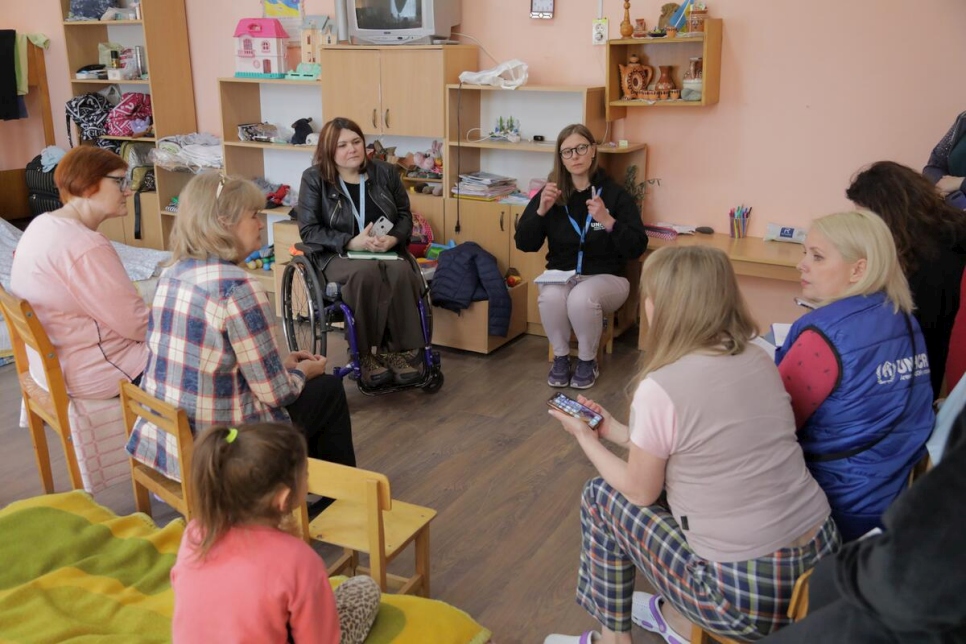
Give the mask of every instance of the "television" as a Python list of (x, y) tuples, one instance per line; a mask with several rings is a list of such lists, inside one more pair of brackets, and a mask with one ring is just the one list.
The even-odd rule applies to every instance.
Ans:
[(356, 43), (382, 45), (429, 44), (436, 41), (449, 39), (453, 27), (461, 22), (461, 0), (336, 0), (345, 3), (348, 36)]

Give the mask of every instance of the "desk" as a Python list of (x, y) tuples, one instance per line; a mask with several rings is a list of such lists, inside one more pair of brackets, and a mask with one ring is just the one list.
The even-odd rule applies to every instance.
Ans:
[[(706, 246), (720, 249), (727, 254), (737, 275), (791, 282), (800, 282), (800, 275), (796, 267), (802, 256), (802, 246), (798, 244), (779, 242), (767, 242), (757, 237), (749, 237), (734, 239), (724, 234), (696, 235), (680, 235), (673, 241), (652, 238), (648, 239), (648, 250), (640, 259), (644, 262), (652, 251), (667, 246)], [(639, 307), (640, 325), (638, 349), (643, 350), (648, 327), (644, 310), (643, 299)]]

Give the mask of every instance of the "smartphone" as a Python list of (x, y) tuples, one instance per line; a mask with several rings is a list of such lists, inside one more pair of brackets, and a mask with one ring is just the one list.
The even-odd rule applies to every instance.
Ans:
[(547, 401), (549, 407), (556, 409), (588, 424), (592, 429), (596, 429), (603, 420), (602, 416), (586, 406), (569, 397), (562, 393), (557, 393)]
[(369, 236), (374, 237), (380, 237), (389, 233), (393, 227), (394, 224), (385, 216), (381, 216), (373, 225), (369, 232)]

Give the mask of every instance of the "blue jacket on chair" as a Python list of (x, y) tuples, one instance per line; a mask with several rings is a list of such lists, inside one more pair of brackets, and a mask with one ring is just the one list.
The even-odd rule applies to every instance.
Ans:
[(441, 253), (430, 289), (433, 305), (456, 312), (468, 308), (473, 301), (489, 300), (488, 335), (505, 337), (508, 333), (512, 304), (506, 284), (499, 270), (494, 256), (473, 242), (465, 242)]
[(912, 316), (896, 311), (883, 292), (867, 296), (855, 296), (836, 301), (806, 314), (794, 323), (784, 344), (775, 354), (779, 364), (799, 336), (808, 329), (822, 334), (836, 355), (839, 365), (839, 380), (831, 393), (800, 429), (799, 437), (809, 469), (828, 497), (833, 516), (846, 542), (881, 524), (881, 515), (905, 487), (910, 469), (922, 456), (934, 422), (930, 376), (924, 340), (918, 324)]

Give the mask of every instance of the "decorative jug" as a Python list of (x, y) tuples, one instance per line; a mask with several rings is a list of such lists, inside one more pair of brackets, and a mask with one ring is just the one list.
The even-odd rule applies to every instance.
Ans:
[(636, 54), (632, 54), (629, 58), (627, 65), (619, 65), (622, 91), (623, 91), (623, 100), (628, 100), (641, 99), (645, 98), (644, 93), (654, 74), (653, 69), (649, 66), (641, 64), (639, 58)]
[(660, 76), (654, 87), (660, 92), (668, 92), (676, 87), (670, 73), (671, 66), (659, 66)]

